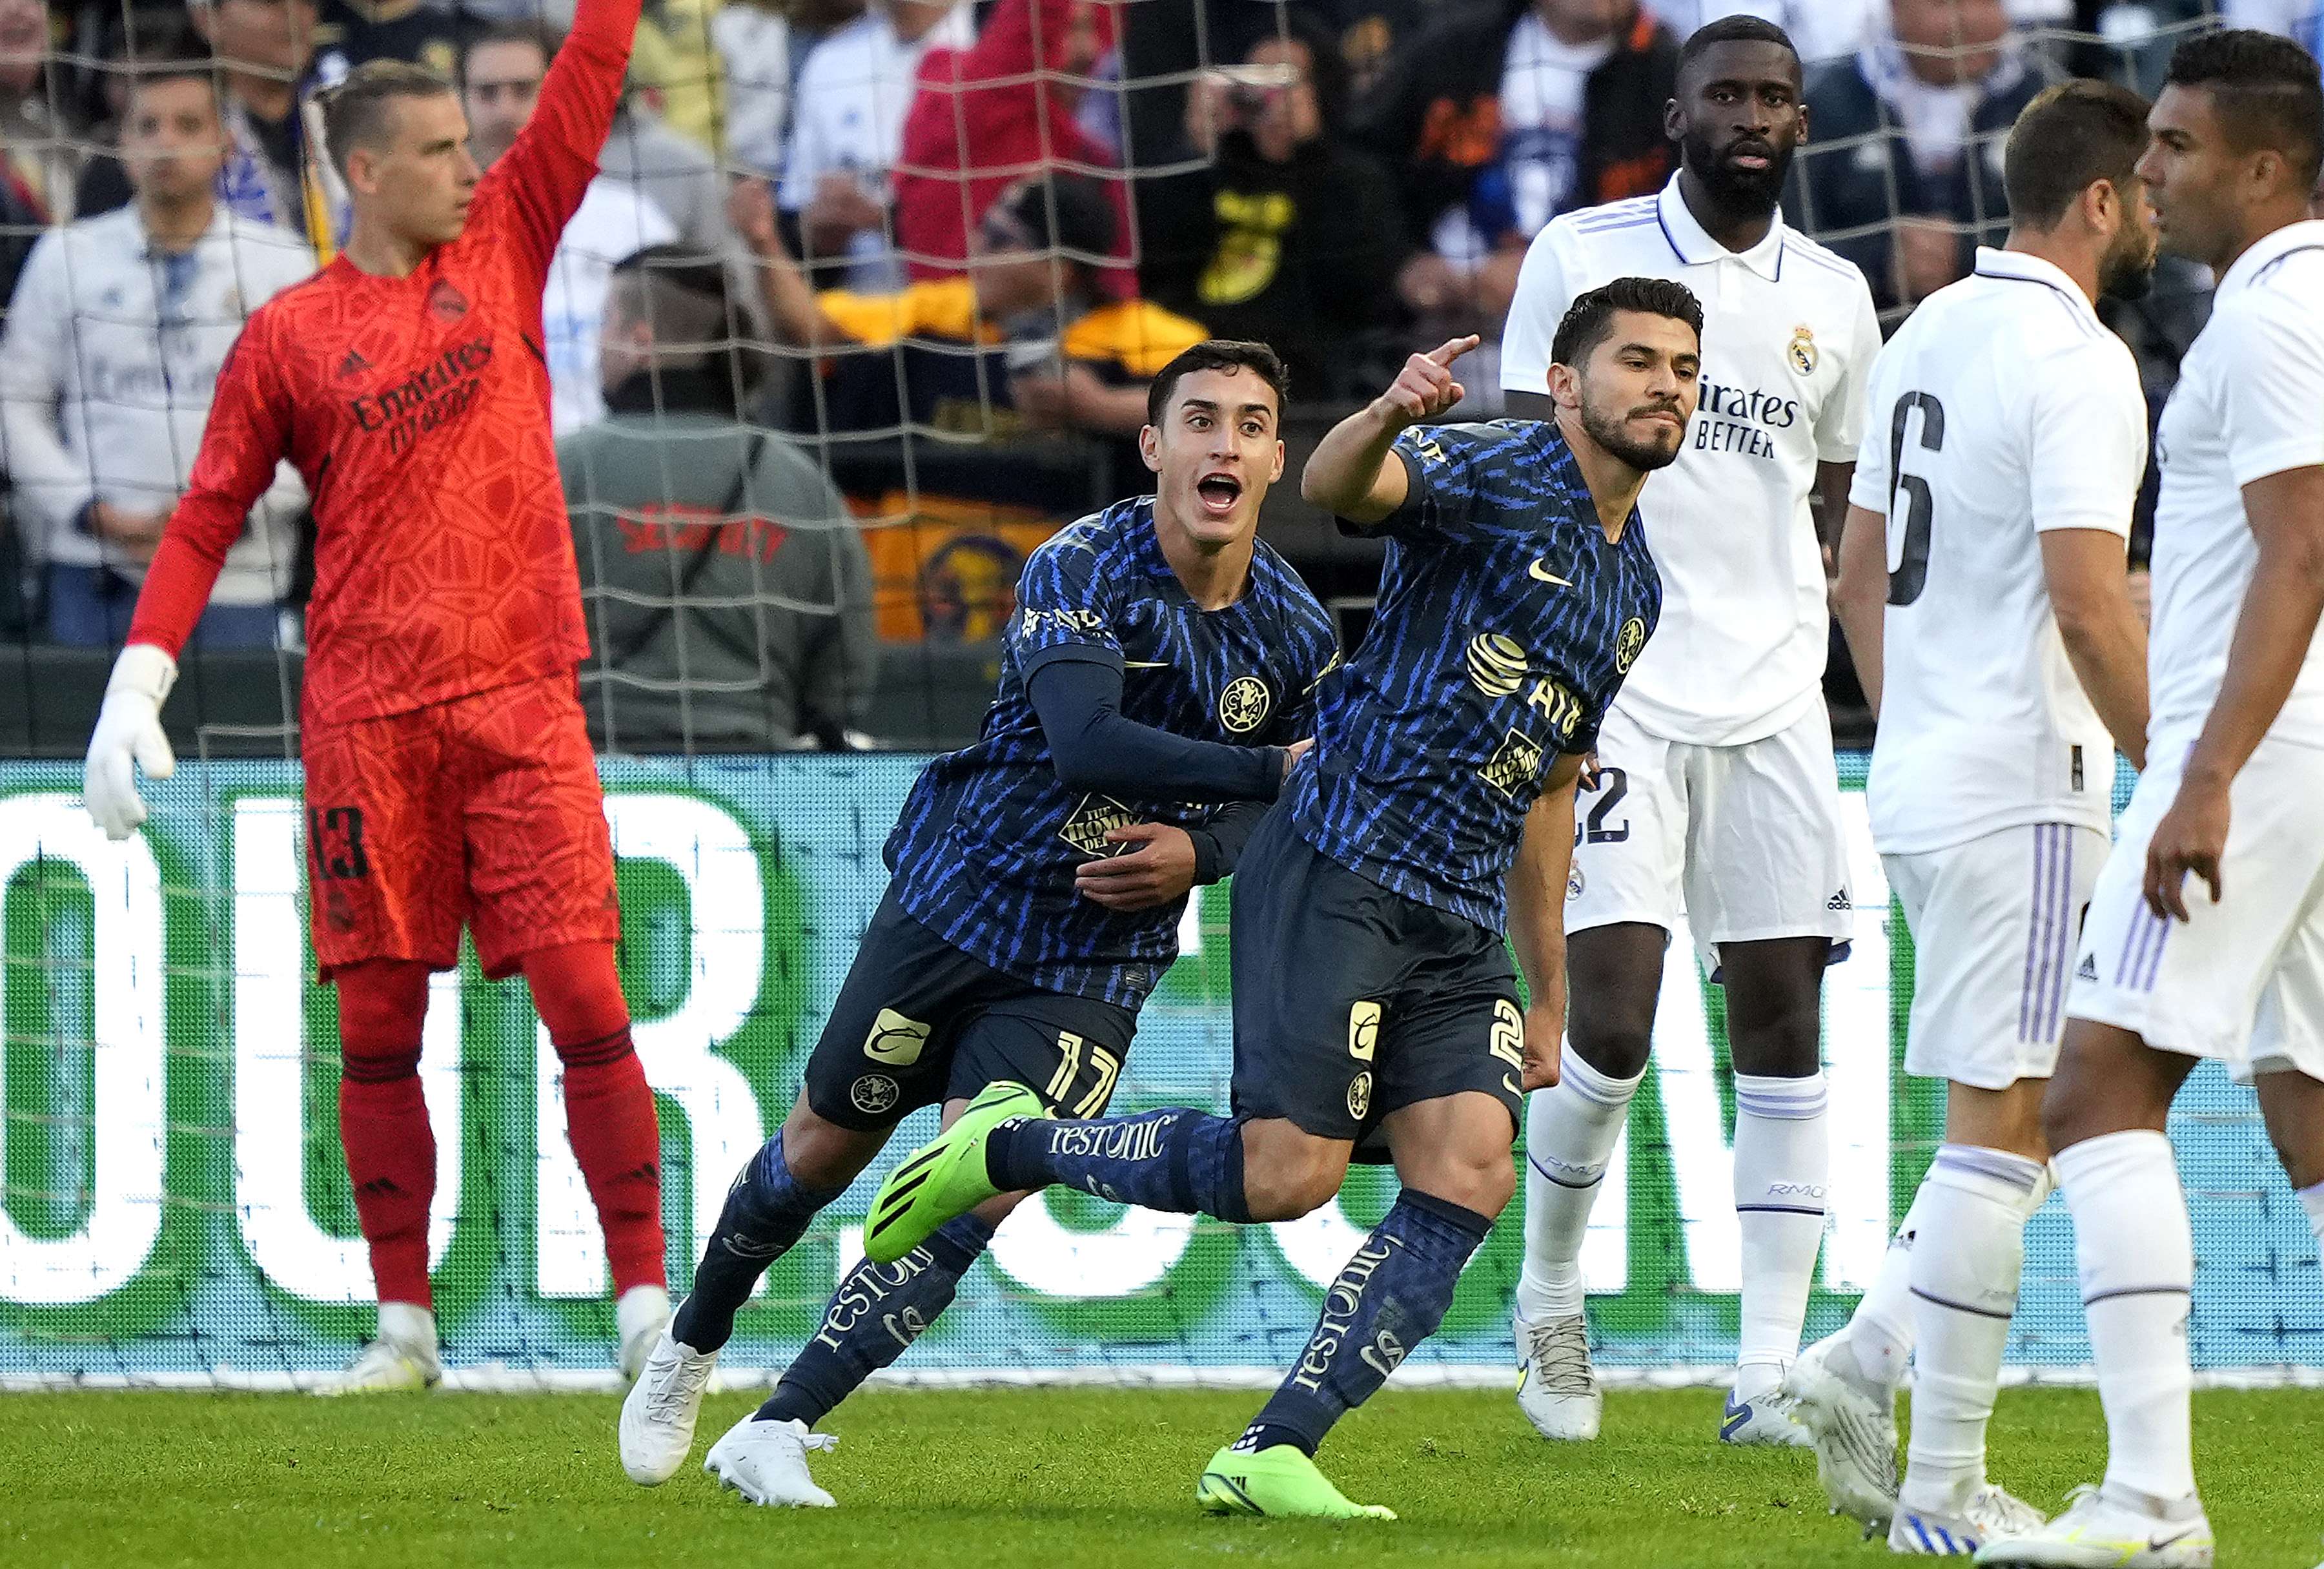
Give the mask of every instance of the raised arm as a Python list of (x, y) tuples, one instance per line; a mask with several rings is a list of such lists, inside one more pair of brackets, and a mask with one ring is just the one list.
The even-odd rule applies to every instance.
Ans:
[(1462, 401), (1465, 390), (1452, 376), (1450, 365), (1480, 341), (1474, 335), (1449, 341), (1425, 355), (1413, 354), (1384, 394), (1333, 427), (1313, 453), (1300, 477), (1304, 499), (1352, 522), (1365, 526), (1385, 521), (1404, 503), (1409, 490), (1409, 476), (1403, 463), (1391, 457), (1390, 448), (1402, 430), (1438, 417)]
[(1508, 939), (1528, 987), (1529, 1005), (1526, 1015), (1522, 1087), (1528, 1092), (1554, 1084), (1559, 1079), (1566, 998), (1564, 909), (1575, 828), (1575, 794), (1583, 758), (1578, 754), (1563, 754), (1552, 765), (1545, 789), (1527, 814), (1517, 856), (1506, 881)]
[(535, 113), (507, 153), (486, 176), (487, 183), (501, 182), (520, 221), (516, 227), (528, 257), (544, 274), (564, 228), (578, 207), (593, 177), (617, 108), (642, 6), (642, 0), (580, 0), (568, 35), (557, 51), (543, 81)]

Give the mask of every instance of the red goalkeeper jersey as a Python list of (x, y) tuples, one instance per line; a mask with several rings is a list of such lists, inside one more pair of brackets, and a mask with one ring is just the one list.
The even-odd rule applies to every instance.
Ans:
[(641, 0), (581, 0), (573, 31), (549, 69), (532, 120), (477, 186), (464, 232), (403, 278), (368, 275), (341, 258), (254, 311), (223, 368), (189, 489), (174, 511), (139, 600), (128, 638), (177, 654), (201, 613), (226, 552), (284, 457), (307, 480), (318, 530), (301, 715), (309, 726), (386, 715), (573, 668), (588, 651), (569, 526), (554, 455), (542, 326), (545, 276), (562, 230), (584, 195), (612, 122)]

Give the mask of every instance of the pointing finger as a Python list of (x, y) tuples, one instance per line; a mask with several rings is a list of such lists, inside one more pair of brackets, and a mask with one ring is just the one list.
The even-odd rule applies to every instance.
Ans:
[(1455, 359), (1479, 346), (1481, 340), (1480, 337), (1472, 334), (1447, 341), (1424, 357), (1438, 365), (1448, 365)]

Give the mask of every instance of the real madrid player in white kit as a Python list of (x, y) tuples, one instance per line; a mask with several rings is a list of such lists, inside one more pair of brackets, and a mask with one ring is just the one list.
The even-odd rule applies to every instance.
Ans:
[(1881, 340), (1868, 288), (1855, 267), (1786, 226), (1776, 206), (1791, 155), (1807, 131), (1797, 53), (1779, 27), (1739, 15), (1702, 28), (1685, 43), (1666, 126), (1681, 149), (1681, 171), (1661, 193), (1563, 216), (1537, 235), (1525, 261), (1503, 347), (1502, 378), (1513, 415), (1542, 413), (1551, 333), (1573, 296), (1624, 274), (1682, 281), (1705, 309), (1700, 412), (1676, 463), (1646, 485), (1642, 515), (1673, 521), (1655, 539), (1666, 592), (1662, 623), (1609, 716), (1598, 747), (1602, 768), (1583, 803), (1567, 905), (1572, 998), (1564, 1078), (1528, 1104), (1526, 1258), (1515, 1300), (1520, 1407), (1545, 1438), (1594, 1438), (1601, 1405), (1589, 1356), (1580, 1253), (1592, 1204), (1646, 1063), (1665, 949), (1682, 918), (1724, 982), (1736, 1085), (1735, 1187), (1743, 1266), (1738, 1367), (1720, 1436), (1738, 1443), (1804, 1443), (1778, 1389), (1795, 1354), (1824, 1220), (1830, 1159), (1819, 1032), (1821, 970), (1854, 929), (1831, 740), (1820, 686), (1830, 637), (1824, 573), (1809, 498), (1821, 483), (1836, 518), (1861, 432), (1864, 387)]
[(2104, 1481), (2044, 1528), (1984, 1546), (1980, 1564), (2208, 1567), (2215, 1550), (2192, 1472), (2188, 1322), (2194, 1268), (2189, 1214), (2163, 1128), (2172, 1099), (2199, 1058), (2218, 1058), (2255, 1083), (2271, 1136), (2312, 1220), (2324, 1229), (2324, 653), (2314, 638), (2324, 603), (2324, 223), (2305, 220), (2324, 131), (2317, 63), (2294, 43), (2231, 30), (2181, 43), (2149, 121), (2154, 140), (2141, 163), (2168, 248), (2210, 266), (2218, 281), (2210, 320), (2188, 353), (2158, 431), (2161, 481), (2155, 524), (2149, 759), (2094, 892), (2077, 954), (2061, 1062), (2043, 1106), (2055, 1170), (2077, 1225), (2079, 1272), (2110, 1446)]
[[(1868, 791), (1873, 836), (1911, 928), (1916, 962), (1905, 1069), (1948, 1082), (1945, 1136), (1877, 1280), (1847, 1328), (1805, 1352), (1788, 1381), (1836, 1508), (1881, 1527), (1897, 1553), (1956, 1555), (2043, 1517), (1985, 1480), (1985, 1440), (2022, 1267), (2024, 1223), (2050, 1189), (2040, 1119), (2043, 1086), (2054, 1068), (2080, 916), (2108, 849), (2116, 745), (2143, 766), (2147, 715), (2144, 633), (2127, 591), (2126, 542), (2146, 457), (2146, 407), (2135, 359), (2093, 309), (2099, 293), (2143, 294), (2155, 265), (2155, 229), (2135, 168), (2147, 143), (2145, 100), (2120, 86), (2077, 80), (2035, 97), (2010, 132), (2004, 165), (2012, 225), (2005, 249), (1980, 249), (1972, 275), (1932, 295), (1897, 331), (1877, 362), (1840, 551), (1840, 612), (1879, 725)], [(1894, 1398), (1917, 1343), (1911, 1446), (1900, 1499), (1895, 1475)]]

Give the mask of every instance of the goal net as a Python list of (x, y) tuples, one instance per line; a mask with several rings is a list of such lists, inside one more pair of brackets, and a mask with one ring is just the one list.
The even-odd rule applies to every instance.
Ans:
[[(565, 478), (595, 651), (582, 675), (620, 871), (622, 978), (661, 1118), (671, 1288), (681, 1292), (732, 1175), (780, 1121), (886, 878), (880, 846), (926, 755), (973, 737), (1025, 553), (1063, 523), (1143, 483), (1118, 401), (1185, 338), (1274, 310), (1315, 370), (1297, 386), (1292, 461), (1408, 349), (1498, 322), (1494, 280), (1543, 208), (1570, 205), (1577, 159), (1512, 153), (1570, 122), (1516, 66), (1469, 93), (1425, 49), (1433, 8), (1412, 0), (1010, 0), (955, 6), (654, 0), (603, 173), (558, 256), (544, 317)], [(181, 760), (137, 837), (109, 844), (80, 808), (78, 760), (158, 519), (182, 482), (219, 355), (265, 288), (239, 259), (219, 282), (161, 256), (131, 224), (168, 125), (139, 124), (155, 63), (200, 44), (227, 136), (217, 199), (273, 249), (326, 255), (343, 235), (343, 198), (297, 106), (366, 58), (410, 58), (459, 80), (482, 163), (512, 136), (542, 57), (510, 23), (558, 28), (557, 0), (491, 0), (481, 8), (207, 0), (193, 6), (0, 1), (0, 257), (10, 269), (0, 579), (0, 1382), (291, 1383), (341, 1365), (373, 1326), (371, 1279), (337, 1137), (336, 999), (313, 979), (295, 713), (312, 549), (302, 491), (278, 486), (244, 539), (167, 714)], [(2098, 72), (2153, 90), (2173, 41), (2218, 19), (2190, 5), (1797, 1), (1764, 6), (1817, 56), (1809, 76), (1914, 105), (1818, 138), (1786, 206), (1793, 222), (1864, 260), (1893, 318), (2001, 223), (1998, 135), (2020, 82)], [(1247, 1380), (1297, 1355), (1326, 1285), (1393, 1197), (1393, 1177), (1360, 1168), (1338, 1203), (1300, 1222), (1240, 1229), (1056, 1194), (1020, 1208), (899, 1372), (933, 1378)], [(439, 1155), (429, 1256), (454, 1380), (590, 1384), (609, 1379), (613, 1335), (604, 1247), (562, 1128), (557, 1061), (521, 983), (486, 981), (470, 954), (432, 983), (421, 1070)], [(1722, 1002), (1674, 933), (1650, 1068), (1585, 1246), (1597, 1360), (1611, 1377), (1681, 1382), (1733, 1357), (1740, 1266), (1729, 1158), (1735, 1111)], [(1850, 955), (1829, 972), (1823, 1013), (1834, 1142), (1831, 1210), (1807, 1334), (1826, 1334), (1853, 1306), (1942, 1134), (1941, 1097), (1901, 1072), (1913, 949), (1869, 844), (1860, 749), (1839, 757), (1857, 905)], [(2316, 1247), (2245, 1090), (2204, 1066), (2173, 1112), (2200, 1260), (2190, 1337), (2199, 1369), (2226, 1379), (2301, 1377), (2324, 1343)], [(1231, 1066), (1226, 890), (1198, 890), (1114, 1098), (1115, 1110), (1224, 1105)], [(817, 1325), (884, 1162), (821, 1217), (741, 1316), (729, 1369), (779, 1367)], [(1520, 1197), (1470, 1267), (1443, 1331), (1413, 1354), (1406, 1377), (1501, 1379), (1524, 1223)], [(2025, 1376), (2069, 1376), (2089, 1360), (2067, 1215), (2054, 1202), (2035, 1217), (2009, 1355)], [(1381, 211), (1337, 228), (1288, 176), (1275, 207), (1213, 173), (1298, 132), (1364, 160)], [(1282, 486), (1266, 528), (1359, 641), (1379, 564)], [(2181, 272), (2116, 319), (2161, 399), (2203, 310), (2205, 280)], [(1038, 263), (1038, 297), (989, 322), (957, 269), (967, 254)], [(1976, 68), (1917, 88), (1900, 31), (1932, 27)], [(1672, 0), (1649, 14), (1679, 34), (1729, 5)], [(1416, 212), (1436, 168), (1467, 169), (1466, 196)], [(1627, 832), (1619, 798), (1600, 791), (1581, 831)], [(2256, 22), (2314, 38), (2303, 0)], [(1370, 270), (1362, 298), (1328, 300), (1335, 271)], [(1489, 343), (1471, 412), (1496, 412)], [(900, 1130), (890, 1159), (933, 1131), (926, 1112)], [(1842, 735), (1869, 734), (1834, 679)]]

